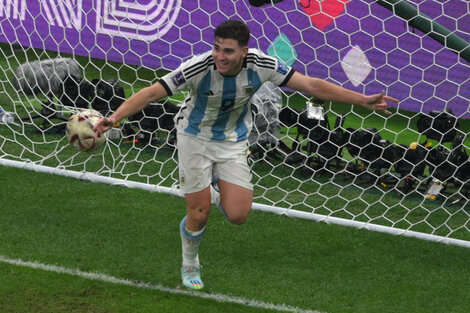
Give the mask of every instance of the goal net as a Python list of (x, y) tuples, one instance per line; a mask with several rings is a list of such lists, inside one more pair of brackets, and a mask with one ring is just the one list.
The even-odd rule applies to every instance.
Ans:
[(79, 152), (69, 145), (64, 135), (66, 120), (76, 109), (93, 108), (105, 115), (115, 110), (126, 97), (151, 84), (192, 56), (212, 49), (214, 27), (229, 17), (247, 22), (252, 34), (250, 45), (278, 58), (299, 72), (327, 80), (362, 93), (371, 94), (382, 92), (401, 100), (389, 116), (339, 103), (318, 100), (277, 86), (265, 85), (253, 98), (255, 126), (250, 138), (253, 181), (255, 188), (254, 208), (286, 215), (461, 245), (470, 247), (470, 139), (467, 134), (470, 130), (470, 4), (463, 0), (434, 1), (430, 0), (285, 0), (281, 1), (245, 0), (224, 1), (102, 0), (87, 1), (77, 0), (0, 0), (0, 164), (157, 191), (179, 194), (173, 116), (184, 100), (185, 92), (150, 106), (143, 111), (114, 126), (104, 147), (92, 152)]

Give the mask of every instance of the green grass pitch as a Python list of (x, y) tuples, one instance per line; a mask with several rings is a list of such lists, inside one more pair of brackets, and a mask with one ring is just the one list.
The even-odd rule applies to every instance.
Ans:
[[(145, 289), (23, 266), (0, 262), (0, 312), (277, 312), (286, 306), (300, 312), (352, 313), (401, 312), (469, 312), (468, 286), (470, 249), (295, 219), (254, 211), (245, 225), (235, 226), (228, 223), (215, 208), (212, 213), (200, 253), (206, 287), (200, 295), (174, 293), (182, 290), (179, 273), (181, 257), (178, 226), (185, 213), (183, 198), (88, 182), (57, 176), (0, 166), (0, 258), (27, 261), (90, 273), (97, 273), (126, 280), (166, 287), (169, 291)], [(216, 295), (231, 299), (254, 300), (257, 305), (248, 305), (222, 300), (214, 300)], [(265, 304), (274, 304), (272, 309)]]

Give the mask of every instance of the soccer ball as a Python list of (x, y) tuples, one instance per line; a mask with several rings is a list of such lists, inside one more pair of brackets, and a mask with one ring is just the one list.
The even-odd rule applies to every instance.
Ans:
[(90, 109), (86, 109), (77, 112), (70, 117), (67, 123), (66, 128), (66, 137), (69, 143), (75, 148), (80, 151), (91, 151), (96, 149), (102, 145), (106, 140), (106, 136), (103, 134), (98, 137), (93, 130), (94, 125), (102, 116), (98, 111)]

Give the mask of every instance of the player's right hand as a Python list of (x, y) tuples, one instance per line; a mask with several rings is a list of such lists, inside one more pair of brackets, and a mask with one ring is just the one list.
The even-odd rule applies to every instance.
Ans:
[(386, 96), (384, 91), (383, 91), (379, 94), (372, 95), (370, 96), (366, 96), (367, 100), (367, 102), (365, 106), (366, 107), (372, 110), (377, 110), (385, 113), (389, 115), (393, 113), (387, 110), (388, 106), (388, 101), (389, 101), (397, 103), (400, 101), (397, 99), (392, 97)]
[(116, 123), (112, 117), (113, 116), (109, 117), (104, 117), (99, 119), (96, 123), (93, 128), (93, 131), (99, 136), (101, 135), (107, 131)]

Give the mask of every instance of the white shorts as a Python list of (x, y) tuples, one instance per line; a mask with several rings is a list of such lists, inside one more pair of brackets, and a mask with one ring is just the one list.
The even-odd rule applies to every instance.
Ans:
[(247, 162), (249, 153), (248, 144), (246, 140), (238, 142), (216, 141), (209, 141), (200, 139), (193, 136), (178, 134), (177, 140), (180, 188), (183, 194), (193, 193), (203, 190), (211, 184), (213, 178), (217, 177), (220, 179), (243, 187), (252, 190), (253, 186), (251, 182), (252, 177), (251, 170)]

